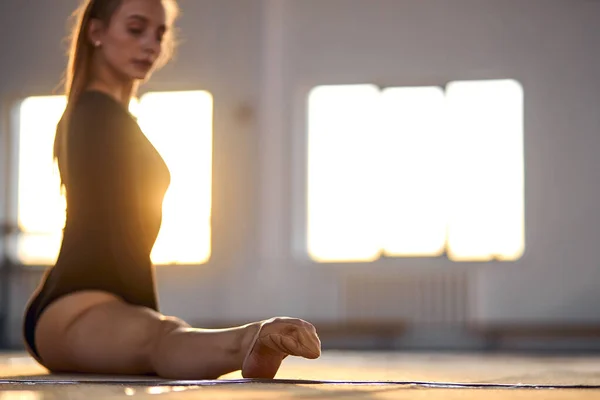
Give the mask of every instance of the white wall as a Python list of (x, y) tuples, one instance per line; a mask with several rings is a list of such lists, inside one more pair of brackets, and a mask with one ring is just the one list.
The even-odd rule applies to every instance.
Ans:
[[(183, 17), (180, 25), (185, 37), (176, 61), (157, 76), (147, 89), (208, 89), (215, 95), (215, 134), (214, 257), (207, 266), (161, 268), (158, 272), (162, 310), (192, 320), (245, 320), (277, 314), (293, 315), (320, 320), (337, 320), (353, 315), (341, 300), (346, 281), (354, 276), (398, 277), (408, 271), (456, 268), (467, 272), (474, 285), (473, 317), (483, 321), (576, 322), (600, 322), (600, 266), (596, 260), (596, 243), (600, 237), (599, 188), (600, 162), (595, 153), (600, 149), (600, 81), (597, 77), (600, 66), (597, 44), (600, 39), (600, 2), (583, 0), (199, 0), (182, 0)], [(374, 266), (317, 266), (307, 263), (294, 246), (294, 224), (301, 215), (303, 139), (304, 95), (310, 87), (323, 83), (436, 84), (450, 80), (501, 77), (519, 79), (525, 91), (526, 221), (526, 255), (516, 263), (456, 265), (444, 260), (402, 260)], [(0, 97), (4, 103), (16, 96), (49, 93), (58, 83), (64, 60), (60, 40), (64, 35), (64, 18), (76, 2), (47, 0), (32, 2), (3, 1), (0, 6), (0, 51), (2, 62)], [(13, 320), (17, 325), (24, 295), (38, 276), (26, 274), (14, 286)], [(246, 105), (254, 112), (250, 120), (236, 118)]]
[[(284, 97), (291, 106), (300, 107), (306, 88), (325, 83), (374, 83), (382, 85), (435, 84), (457, 79), (515, 78), (523, 84), (525, 92), (526, 222), (526, 255), (515, 264), (463, 265), (471, 271), (474, 285), (473, 317), (485, 322), (599, 322), (600, 264), (596, 259), (600, 225), (598, 178), (600, 162), (596, 154), (600, 147), (600, 82), (597, 78), (600, 56), (596, 50), (600, 32), (600, 3), (591, 1), (554, 1), (482, 0), (424, 1), (304, 0), (286, 2), (286, 18), (284, 34)], [(297, 136), (284, 147), (290, 156), (302, 142), (302, 114), (286, 126)], [(289, 196), (284, 199), (282, 215), (292, 212)], [(428, 267), (450, 268), (443, 260), (426, 263)], [(282, 162), (282, 182), (290, 171), (290, 163)], [(282, 238), (290, 231), (290, 227), (282, 227)], [(417, 262), (397, 262), (408, 268)], [(284, 184), (281, 193), (291, 193), (289, 187)]]

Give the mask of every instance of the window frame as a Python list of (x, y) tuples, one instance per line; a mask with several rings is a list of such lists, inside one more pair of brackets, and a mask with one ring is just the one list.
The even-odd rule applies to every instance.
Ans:
[[(525, 172), (526, 162), (525, 133), (526, 123), (525, 84), (517, 77), (507, 77), (502, 74), (494, 75), (448, 78), (444, 79), (429, 79), (379, 84), (369, 80), (357, 81), (340, 81), (336, 79), (320, 82), (316, 81), (308, 82), (294, 86), (291, 108), (294, 112), (290, 124), (291, 145), (289, 151), (291, 155), (289, 164), (291, 172), (290, 199), (290, 208), (291, 260), (300, 266), (320, 269), (327, 268), (349, 270), (375, 267), (383, 273), (405, 268), (476, 268), (483, 265), (508, 264), (518, 264), (527, 254), (527, 240), (526, 176)], [(441, 254), (434, 256), (389, 256), (382, 252), (378, 258), (372, 261), (345, 261), (335, 260), (322, 262), (313, 259), (309, 254), (307, 236), (307, 202), (308, 186), (309, 96), (312, 90), (320, 86), (375, 85), (381, 93), (386, 89), (409, 87), (438, 86), (446, 95), (448, 85), (454, 82), (485, 81), (497, 81), (500, 80), (511, 80), (517, 83), (522, 89), (523, 100), (521, 112), (522, 116), (523, 176), (523, 227), (524, 231), (523, 244), (524, 248), (520, 256), (513, 260), (501, 260), (494, 256), (491, 260), (452, 260), (449, 255), (448, 238)]]

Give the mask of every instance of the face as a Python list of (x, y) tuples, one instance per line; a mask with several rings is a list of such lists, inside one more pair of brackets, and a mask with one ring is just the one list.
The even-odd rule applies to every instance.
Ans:
[(123, 79), (138, 80), (144, 80), (148, 78), (155, 64), (161, 53), (163, 40), (166, 30), (166, 19), (165, 10), (161, 0), (123, 0), (121, 5), (112, 16), (109, 27), (106, 27), (98, 21), (93, 21), (90, 27), (90, 34), (92, 43), (100, 43), (98, 49), (101, 53), (103, 59), (116, 74)]

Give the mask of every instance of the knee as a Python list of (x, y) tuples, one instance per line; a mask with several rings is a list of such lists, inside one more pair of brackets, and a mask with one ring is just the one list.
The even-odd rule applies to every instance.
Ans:
[(156, 353), (161, 351), (164, 347), (165, 343), (175, 332), (185, 328), (189, 328), (190, 326), (182, 320), (176, 317), (170, 316), (161, 316), (156, 322), (153, 327), (155, 335), (152, 339), (151, 345), (152, 347), (151, 351)]
[(187, 323), (176, 317), (165, 316), (159, 319), (151, 345), (147, 353), (149, 357), (149, 363), (154, 372), (158, 375), (164, 377), (170, 376), (174, 370), (178, 370), (179, 355), (181, 348), (178, 338), (181, 332), (190, 327)]

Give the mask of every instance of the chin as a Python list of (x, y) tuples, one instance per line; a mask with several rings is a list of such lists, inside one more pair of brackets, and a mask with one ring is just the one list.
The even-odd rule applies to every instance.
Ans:
[(148, 80), (150, 77), (150, 73), (139, 73), (139, 72), (130, 76), (132, 80), (144, 81)]
[(128, 71), (127, 70), (129, 79), (136, 81), (146, 81), (150, 78), (151, 74), (152, 71), (141, 71), (137, 69), (132, 69)]
[(151, 76), (152, 76), (151, 73), (148, 73), (143, 75), (138, 78), (136, 78), (139, 82), (144, 83), (150, 80)]

